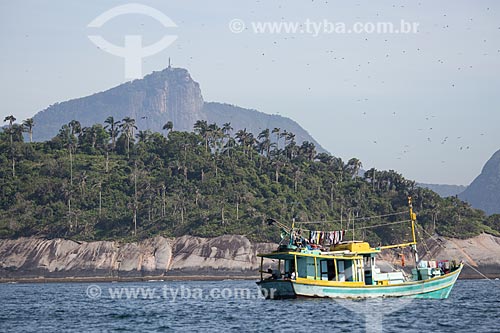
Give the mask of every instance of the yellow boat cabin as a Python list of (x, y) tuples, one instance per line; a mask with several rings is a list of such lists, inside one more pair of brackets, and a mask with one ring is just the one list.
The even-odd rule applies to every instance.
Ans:
[[(404, 282), (404, 277), (402, 272), (381, 273), (379, 268), (376, 267), (376, 256), (381, 250), (377, 248), (371, 248), (367, 242), (346, 242), (348, 243), (338, 244), (329, 251), (311, 250), (303, 249), (299, 250), (279, 251), (267, 254), (260, 254), (261, 260), (261, 279), (289, 279), (305, 283), (312, 280), (316, 284), (323, 280), (323, 284), (332, 285), (384, 285)], [(264, 270), (264, 258), (272, 259), (277, 262), (277, 268), (268, 270)], [(267, 277), (263, 274), (270, 274)]]

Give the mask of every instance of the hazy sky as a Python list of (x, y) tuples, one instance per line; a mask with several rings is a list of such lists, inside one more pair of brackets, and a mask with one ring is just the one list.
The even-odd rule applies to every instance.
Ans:
[[(99, 92), (125, 82), (123, 59), (105, 52), (94, 45), (87, 36), (96, 34), (117, 45), (123, 45), (125, 35), (142, 35), (144, 45), (153, 44), (166, 34), (179, 36), (168, 48), (143, 60), (143, 74), (163, 69), (171, 56), (174, 67), (186, 67), (201, 87), (205, 100), (226, 102), (292, 118), (300, 124), (331, 153), (346, 160), (352, 157), (360, 158), (365, 168), (392, 169), (420, 182), (468, 184), (478, 175), (484, 163), (500, 146), (500, 1), (250, 1), (134, 1), (160, 10), (176, 24), (177, 28), (166, 28), (153, 18), (139, 14), (118, 16), (99, 28), (86, 27), (94, 18), (112, 7), (132, 3), (128, 1), (0, 0), (0, 64), (1, 118), (13, 113), (21, 121), (54, 103)], [(398, 26), (401, 20), (419, 23), (418, 33), (402, 34), (365, 33), (357, 34), (326, 33), (255, 33), (251, 22), (290, 22), (322, 24), (324, 20), (349, 27), (356, 22), (391, 22)], [(232, 33), (228, 23), (239, 18), (247, 28), (240, 33)]]

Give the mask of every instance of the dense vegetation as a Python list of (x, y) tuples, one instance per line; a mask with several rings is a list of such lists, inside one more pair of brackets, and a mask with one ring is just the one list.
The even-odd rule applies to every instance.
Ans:
[[(202, 236), (215, 236), (223, 234), (244, 234), (254, 240), (277, 240), (279, 233), (275, 227), (267, 225), (266, 219), (272, 217), (288, 224), (294, 217), (296, 221), (319, 221), (344, 220), (313, 227), (322, 230), (345, 228), (352, 218), (387, 214), (407, 211), (407, 196), (411, 195), (421, 224), (428, 232), (457, 237), (469, 237), (484, 231), (497, 234), (500, 229), (498, 216), (486, 217), (484, 213), (453, 197), (444, 199), (428, 189), (420, 188), (394, 171), (368, 170), (360, 177), (361, 162), (354, 158), (345, 163), (340, 159), (324, 153), (317, 154), (314, 145), (308, 142), (297, 145), (293, 134), (279, 129), (265, 130), (255, 136), (244, 129), (235, 131), (228, 122), (221, 127), (202, 121), (196, 122), (193, 133), (174, 131), (171, 121), (164, 125), (164, 134), (137, 130), (134, 119), (128, 118), (118, 121), (109, 116), (103, 125), (82, 128), (77, 120), (63, 126), (56, 137), (46, 142), (23, 143), (23, 132), (27, 132), (29, 139), (36, 126), (30, 118), (19, 126), (13, 117), (6, 117), (7, 124), (0, 136), (0, 237), (13, 237), (37, 235), (48, 237), (67, 237), (84, 240), (115, 239), (138, 239), (156, 235), (173, 236), (188, 234)], [(383, 243), (409, 238), (407, 225), (393, 225), (371, 229), (360, 229), (355, 237)], [(365, 227), (382, 223), (375, 219), (358, 219), (355, 227)], [(384, 221), (406, 219), (407, 215), (398, 215)]]

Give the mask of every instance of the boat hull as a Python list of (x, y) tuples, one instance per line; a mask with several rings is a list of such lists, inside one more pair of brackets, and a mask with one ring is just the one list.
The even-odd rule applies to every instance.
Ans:
[(267, 299), (285, 299), (296, 298), (297, 294), (294, 289), (294, 286), (291, 280), (263, 280), (256, 283), (260, 288), (262, 295)]
[[(443, 276), (421, 281), (407, 282), (399, 284), (379, 286), (366, 285), (360, 286), (352, 286), (345, 285), (339, 286), (317, 285), (314, 281), (300, 282), (294, 281), (264, 280), (258, 283), (266, 298), (290, 298), (300, 296), (305, 297), (348, 298), (368, 298), (393, 297), (416, 298), (444, 299), (448, 297), (454, 284), (458, 277), (463, 266), (460, 266), (457, 270)], [(292, 290), (295, 295), (291, 296)]]

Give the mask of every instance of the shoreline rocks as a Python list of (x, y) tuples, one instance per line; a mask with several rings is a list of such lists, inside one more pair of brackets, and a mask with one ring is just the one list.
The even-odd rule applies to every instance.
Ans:
[[(156, 278), (206, 278), (254, 277), (259, 275), (260, 261), (256, 254), (274, 251), (277, 244), (267, 243), (252, 243), (243, 235), (225, 235), (213, 238), (202, 238), (190, 236), (184, 236), (177, 238), (167, 238), (159, 236), (138, 242), (124, 244), (114, 241), (78, 242), (65, 239), (22, 238), (0, 240), (0, 281), (11, 281), (29, 279), (63, 279), (74, 280), (99, 279), (110, 280)], [(437, 258), (463, 260), (488, 277), (500, 277), (500, 238), (485, 234), (463, 240), (439, 237), (435, 240), (427, 240), (427, 246), (430, 251), (424, 258), (428, 259)], [(460, 278), (483, 278), (474, 269), (465, 267)], [(398, 255), (389, 253), (379, 256), (381, 260), (391, 264), (398, 264)]]

